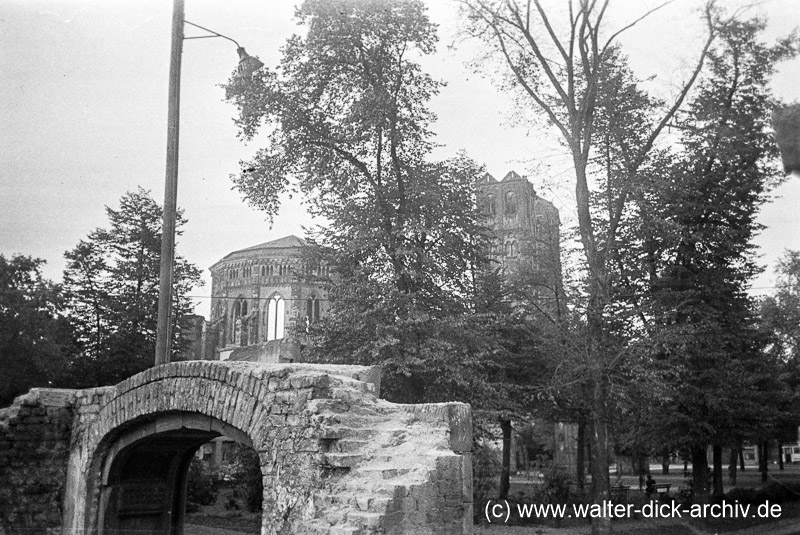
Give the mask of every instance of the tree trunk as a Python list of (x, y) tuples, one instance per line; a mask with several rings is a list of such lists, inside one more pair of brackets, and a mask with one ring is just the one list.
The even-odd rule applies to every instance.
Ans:
[(637, 454), (635, 464), (637, 475), (638, 473), (639, 490), (643, 490), (645, 479), (645, 474), (649, 472), (649, 462), (646, 467), (647, 457), (643, 454)]
[(743, 447), (740, 445), (738, 448), (738, 452), (740, 467), (740, 471), (745, 471), (745, 462), (743, 452)]
[(724, 494), (722, 474), (722, 446), (718, 445), (713, 445), (713, 498), (721, 498)]
[(590, 421), (586, 421), (587, 438), (586, 443), (586, 450), (585, 450), (587, 466), (587, 472), (589, 475), (594, 474), (594, 462), (591, 439), (593, 435), (593, 426)]
[(729, 462), (729, 466), (728, 470), (729, 476), (729, 484), (732, 486), (736, 486), (737, 476), (737, 459), (740, 449), (738, 445), (731, 448)]
[(511, 443), (512, 427), (510, 419), (500, 418), (500, 425), (502, 432), (502, 462), (500, 480), (499, 499), (507, 499), (510, 487), (510, 457)]
[(670, 471), (670, 454), (669, 452), (665, 452), (662, 456), (662, 475), (669, 475)]
[(584, 497), (585, 489), (585, 464), (586, 442), (586, 422), (584, 416), (580, 415), (578, 420), (577, 439), (576, 464), (576, 474), (578, 490), (580, 495)]
[(784, 466), (783, 445), (782, 443), (779, 439), (777, 442), (778, 458), (778, 462), (779, 470), (782, 471), (784, 470)]
[(759, 470), (761, 473), (761, 483), (767, 482), (768, 478), (768, 462), (769, 442), (767, 439), (759, 441)]
[(696, 444), (691, 447), (692, 473), (693, 471), (692, 481), (693, 503), (705, 504), (709, 502), (708, 476), (707, 455), (707, 444)]
[[(610, 500), (610, 485), (608, 468), (609, 464), (608, 447), (609, 435), (608, 437), (607, 417), (608, 395), (604, 377), (597, 377), (594, 386), (594, 405), (592, 413), (592, 432), (591, 436), (592, 462), (592, 478), (593, 502), (603, 507)], [(602, 518), (592, 518), (592, 535), (604, 535), (611, 534), (611, 517), (604, 514)]]

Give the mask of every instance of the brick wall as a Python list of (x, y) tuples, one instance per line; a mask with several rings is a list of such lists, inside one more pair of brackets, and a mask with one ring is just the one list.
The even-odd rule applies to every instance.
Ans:
[(117, 453), (132, 445), (177, 432), (196, 430), (229, 436), (254, 448), (260, 456), (265, 493), (262, 533), (329, 533), (334, 535), (407, 534), (453, 535), (471, 533), (472, 505), (470, 448), (472, 432), (469, 406), (458, 403), (399, 405), (378, 399), (379, 369), (356, 366), (270, 365), (242, 362), (197, 361), (174, 363), (147, 370), (112, 387), (75, 391), (37, 389), (16, 400), (13, 406), (0, 412), (0, 535), (20, 533), (77, 533), (97, 529), (98, 514), (115, 515), (114, 511), (97, 511), (103, 496), (127, 482), (110, 479)]
[(49, 389), (33, 389), (28, 394), (18, 397), (10, 407), (0, 410), (0, 534), (61, 533), (61, 523), (65, 483), (73, 414), (71, 407), (74, 391)]

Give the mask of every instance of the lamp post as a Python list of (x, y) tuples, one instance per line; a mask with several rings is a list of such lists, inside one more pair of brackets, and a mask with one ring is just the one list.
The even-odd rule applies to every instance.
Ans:
[[(184, 39), (192, 39), (220, 37), (231, 41), (236, 44), (240, 60), (235, 77), (247, 77), (264, 65), (262, 62), (246, 53), (244, 49), (233, 39), (185, 20), (184, 15), (184, 0), (174, 0), (173, 9), (168, 102), (167, 149), (164, 207), (163, 212), (161, 256), (160, 261), (160, 274), (155, 365), (165, 364), (170, 361), (172, 313), (172, 295), (174, 276), (174, 257), (177, 202), (180, 86), (182, 48)], [(191, 37), (184, 37), (184, 24), (189, 24), (208, 32), (213, 35)]]

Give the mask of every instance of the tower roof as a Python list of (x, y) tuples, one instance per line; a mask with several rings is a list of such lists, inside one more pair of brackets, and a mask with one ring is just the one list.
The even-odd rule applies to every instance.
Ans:
[(306, 241), (294, 235), (291, 235), (257, 245), (231, 252), (213, 265), (211, 270), (221, 263), (227, 260), (242, 259), (251, 258), (261, 251), (266, 256), (271, 256), (276, 253), (287, 252), (292, 249), (298, 249), (306, 244)]
[(288, 236), (236, 251), (233, 252), (226, 256), (240, 252), (246, 252), (259, 250), (274, 249), (288, 248), (301, 247), (307, 243), (302, 239), (293, 235)]

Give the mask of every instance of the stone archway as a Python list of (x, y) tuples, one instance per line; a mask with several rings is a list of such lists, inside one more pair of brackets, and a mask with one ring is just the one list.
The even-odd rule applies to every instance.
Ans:
[(189, 466), (198, 448), (204, 443), (223, 434), (247, 446), (253, 446), (248, 436), (218, 420), (190, 413), (172, 412), (160, 414), (152, 418), (143, 418), (120, 434), (105, 455), (101, 470), (96, 526), (101, 533), (168, 533), (172, 535), (182, 535), (187, 497), (186, 492)]
[(112, 387), (77, 391), (71, 403), (74, 414), (64, 496), (63, 533), (118, 533), (125, 529), (143, 529), (153, 533), (181, 533), (186, 470), (195, 448), (212, 436), (226, 435), (251, 446), (260, 456), (264, 491), (263, 533), (469, 533), (471, 528), (471, 420), (468, 406), (456, 403), (399, 406), (378, 399), (379, 369), (365, 367), (206, 361), (194, 361), (155, 367)]

